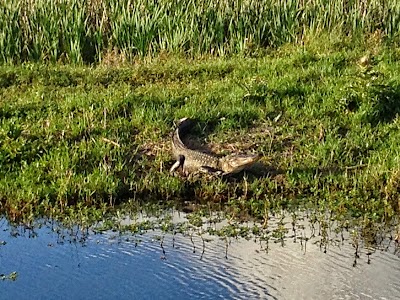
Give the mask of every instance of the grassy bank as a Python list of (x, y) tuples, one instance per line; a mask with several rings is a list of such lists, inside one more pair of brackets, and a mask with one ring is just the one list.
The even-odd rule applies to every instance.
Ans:
[(254, 56), (266, 49), (279, 46), (289, 42), (300, 42), (322, 32), (333, 32), (337, 35), (357, 38), (376, 34), (391, 42), (399, 42), (400, 22), (400, 2), (396, 0), (347, 0), (313, 0), (309, 1), (275, 0), (218, 1), (204, 0), (171, 1), (135, 0), (92, 0), (88, 1), (70, 0), (5, 0), (0, 2), (0, 62), (43, 61), (59, 61), (75, 63), (88, 63), (112, 60), (128, 60), (138, 56), (153, 56), (164, 52), (183, 54), (190, 57), (212, 53), (221, 56), (241, 53)]
[[(374, 38), (357, 47), (349, 41), (327, 37), (299, 46), (285, 46), (265, 56), (256, 58), (206, 59), (189, 60), (175, 56), (164, 56), (123, 66), (74, 67), (66, 65), (29, 64), (0, 67), (0, 210), (12, 219), (65, 212), (72, 205), (83, 211), (89, 207), (105, 207), (131, 199), (143, 201), (191, 200), (196, 202), (225, 204), (230, 217), (253, 216), (266, 219), (270, 210), (300, 206), (332, 211), (339, 218), (352, 217), (380, 221), (399, 213), (399, 163), (400, 123), (398, 119), (400, 91), (398, 72), (400, 65), (399, 49), (384, 47)], [(242, 151), (256, 151), (262, 155), (261, 164), (245, 177), (228, 180), (200, 178), (188, 180), (170, 176), (168, 170), (172, 163), (170, 152), (170, 136), (174, 121), (185, 116), (195, 117), (199, 122), (194, 131), (202, 143), (208, 143), (211, 149), (220, 154)]]

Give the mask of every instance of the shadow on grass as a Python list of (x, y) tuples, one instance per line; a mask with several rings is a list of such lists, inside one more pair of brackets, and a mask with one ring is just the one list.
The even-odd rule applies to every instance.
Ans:
[(347, 89), (347, 95), (341, 101), (346, 111), (357, 112), (361, 117), (361, 121), (367, 122), (374, 126), (376, 126), (381, 123), (390, 123), (397, 117), (400, 112), (400, 85), (395, 82), (388, 82), (384, 75), (376, 71), (369, 67), (356, 77), (351, 79), (349, 87)]
[(282, 104), (282, 99), (288, 98), (303, 99), (306, 95), (306, 91), (299, 82), (294, 82), (276, 89), (272, 88), (269, 88), (267, 84), (259, 84), (251, 88), (247, 88), (247, 94), (243, 98), (244, 101), (248, 101), (252, 103), (261, 104), (265, 105), (267, 102), (272, 100), (273, 104), (278, 108), (281, 108)]
[(371, 89), (370, 94), (370, 98), (372, 102), (371, 109), (367, 114), (367, 121), (375, 126), (382, 122), (387, 123), (393, 121), (400, 112), (400, 86), (398, 85), (393, 86), (387, 85), (374, 85)]

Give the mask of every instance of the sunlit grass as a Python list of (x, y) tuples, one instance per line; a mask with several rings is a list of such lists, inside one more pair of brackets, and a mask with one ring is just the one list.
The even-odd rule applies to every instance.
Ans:
[[(288, 45), (260, 58), (204, 59), (190, 60), (174, 56), (157, 58), (133, 65), (85, 67), (30, 64), (0, 67), (0, 210), (13, 219), (23, 216), (47, 215), (68, 211), (73, 205), (107, 207), (128, 201), (151, 201), (184, 200), (226, 204), (228, 213), (233, 219), (248, 216), (266, 219), (270, 210), (312, 205), (322, 211), (329, 210), (344, 218), (349, 216), (381, 221), (399, 212), (399, 107), (397, 103), (400, 93), (398, 73), (399, 57), (397, 50), (368, 42), (352, 46), (343, 40), (345, 47), (337, 48), (337, 41), (322, 39), (311, 41), (300, 48)], [(170, 136), (174, 121), (186, 115), (199, 121), (192, 132), (218, 153), (228, 154), (237, 151), (255, 151), (261, 154), (262, 167), (234, 180), (198, 178), (187, 180), (172, 176), (168, 172), (172, 162), (170, 151)], [(367, 54), (369, 58), (367, 63), (359, 63)]]

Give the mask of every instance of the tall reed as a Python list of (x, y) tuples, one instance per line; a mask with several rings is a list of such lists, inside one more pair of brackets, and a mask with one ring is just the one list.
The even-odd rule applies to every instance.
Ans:
[(101, 61), (105, 53), (112, 51), (128, 59), (137, 56), (155, 55), (161, 52), (183, 53), (191, 55), (208, 54), (224, 55), (236, 53), (246, 53), (255, 48), (275, 47), (287, 42), (300, 41), (307, 35), (331, 31), (348, 36), (362, 36), (377, 32), (386, 39), (398, 42), (400, 29), (400, 1), (396, 0), (229, 0), (222, 1), (204, 0), (90, 0), (86, 1), (72, 0), (3, 0), (0, 4), (0, 61), (5, 62), (62, 60), (75, 63)]

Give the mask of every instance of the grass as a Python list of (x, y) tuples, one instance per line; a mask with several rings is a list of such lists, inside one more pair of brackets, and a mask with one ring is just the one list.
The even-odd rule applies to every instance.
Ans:
[(356, 38), (374, 34), (380, 35), (389, 42), (399, 42), (400, 22), (400, 3), (396, 0), (379, 1), (375, 0), (313, 0), (309, 1), (277, 0), (245, 0), (227, 1), (195, 0), (166, 1), (140, 0), (92, 0), (88, 1), (70, 0), (5, 0), (0, 3), (0, 62), (12, 63), (28, 61), (33, 62), (50, 62), (89, 63), (107, 61), (116, 57), (120, 60), (130, 60), (138, 56), (145, 57), (153, 57), (163, 53), (174, 53), (191, 57), (210, 54), (221, 56), (240, 54), (256, 56), (268, 49), (275, 48), (290, 42), (302, 42), (305, 38), (325, 32), (334, 32), (340, 36), (349, 36)]
[[(400, 131), (399, 112), (400, 82), (398, 76), (400, 56), (398, 49), (386, 46), (374, 37), (362, 44), (355, 44), (349, 39), (335, 39), (330, 35), (306, 42), (301, 46), (288, 44), (262, 57), (203, 58), (189, 59), (174, 55), (166, 55), (125, 65), (88, 67), (53, 64), (49, 65), (30, 63), (19, 65), (4, 65), (0, 67), (0, 211), (11, 220), (30, 219), (42, 215), (52, 216), (74, 212), (88, 218), (101, 219), (108, 207), (127, 202), (177, 201), (176, 206), (186, 200), (223, 206), (229, 218), (240, 219), (251, 217), (266, 221), (271, 211), (301, 207), (314, 209), (316, 213), (330, 211), (337, 219), (388, 222), (399, 213), (399, 151)], [(199, 121), (193, 132), (216, 153), (223, 154), (238, 151), (256, 151), (262, 155), (260, 166), (245, 176), (230, 180), (209, 180), (203, 177), (186, 180), (169, 175), (168, 169), (173, 162), (170, 153), (170, 136), (174, 121), (185, 116), (194, 117)]]

